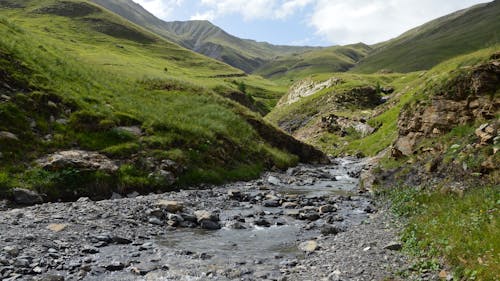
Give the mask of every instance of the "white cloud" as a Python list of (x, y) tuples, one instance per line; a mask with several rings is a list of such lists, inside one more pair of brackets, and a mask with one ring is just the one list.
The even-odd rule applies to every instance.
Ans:
[[(361, 42), (372, 44), (395, 37), (411, 28), (415, 27), (435, 18), (488, 0), (344, 0), (134, 0), (148, 10), (164, 20), (172, 20), (174, 15), (183, 14), (186, 18), (195, 19), (213, 20), (230, 15), (238, 15), (246, 24), (238, 21), (230, 23), (236, 26), (245, 25), (254, 20), (278, 20), (286, 24), (293, 16), (294, 23), (290, 23), (291, 26), (299, 24), (309, 25), (314, 31), (308, 37), (315, 35), (324, 41), (333, 44), (347, 44)], [(283, 30), (285, 34), (294, 37), (293, 30)]]
[(244, 20), (248, 21), (256, 19), (281, 19), (283, 20), (294, 14), (299, 10), (310, 4), (318, 0), (201, 0), (201, 3), (205, 6), (215, 11), (214, 16), (221, 16), (229, 14), (238, 14), (242, 16)]
[(315, 28), (317, 34), (326, 38), (329, 42), (343, 44), (362, 42), (371, 44), (390, 39), (410, 29), (435, 18), (472, 5), (484, 1), (478, 0), (450, 0), (437, 2), (434, 0), (384, 0), (317, 0), (315, 6), (314, 11), (310, 19), (309, 24)]
[(159, 18), (165, 20), (169, 20), (176, 9), (181, 8), (184, 0), (132, 0), (139, 4), (147, 10), (152, 13)]
[(213, 21), (215, 18), (215, 12), (211, 10), (210, 10), (203, 13), (201, 13), (199, 12), (194, 15), (190, 17), (190, 20), (204, 20)]

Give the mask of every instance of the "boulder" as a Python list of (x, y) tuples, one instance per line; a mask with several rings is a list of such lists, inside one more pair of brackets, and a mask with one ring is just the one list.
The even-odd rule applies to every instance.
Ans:
[(161, 209), (165, 210), (170, 213), (176, 213), (181, 211), (185, 208), (184, 207), (183, 203), (178, 201), (164, 200), (159, 200), (157, 204), (155, 205)]
[(19, 138), (14, 134), (10, 132), (4, 131), (0, 131), (0, 140), (15, 141), (19, 141)]
[(219, 216), (217, 213), (204, 210), (198, 210), (200, 211), (195, 211), (194, 214), (195, 215), (198, 222), (199, 223), (206, 220), (215, 222), (219, 222)]
[(298, 248), (302, 251), (306, 252), (307, 253), (311, 253), (316, 251), (319, 247), (316, 241), (311, 240), (309, 241), (303, 242), (299, 244)]
[(115, 173), (118, 169), (117, 165), (107, 157), (96, 152), (77, 150), (69, 150), (65, 151), (60, 151), (46, 156), (36, 161), (44, 170), (56, 171), (68, 168), (74, 168), (83, 171), (100, 171), (108, 173)]
[(49, 224), (47, 227), (47, 229), (51, 230), (53, 232), (60, 232), (66, 229), (67, 228), (67, 224)]
[(197, 221), (202, 229), (211, 230), (217, 230), (221, 228), (221, 226), (219, 223), (219, 216), (217, 213), (204, 210), (198, 210), (200, 211), (195, 211), (194, 214), (196, 217)]
[(495, 125), (486, 123), (484, 124), (483, 124), (478, 128), (475, 131), (476, 136), (480, 139), (480, 144), (486, 144), (491, 143), (493, 139), (497, 136), (497, 129)]
[(23, 205), (31, 205), (43, 203), (43, 199), (41, 195), (35, 191), (26, 189), (19, 188), (15, 188), (12, 192), (13, 192), (13, 199), (15, 203)]

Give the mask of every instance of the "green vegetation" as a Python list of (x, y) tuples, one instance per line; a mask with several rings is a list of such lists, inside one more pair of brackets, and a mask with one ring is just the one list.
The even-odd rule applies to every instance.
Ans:
[(350, 71), (365, 73), (372, 73), (380, 71), (408, 72), (429, 69), (438, 64), (454, 57), (492, 46), (500, 43), (500, 1), (494, 1), (489, 3), (481, 4), (437, 19), (411, 30), (392, 40), (374, 45), (374, 50)]
[[(457, 93), (462, 91), (455, 89), (462, 79), (470, 74), (470, 67), (486, 61), (499, 49), (495, 46), (451, 59), (440, 64), (426, 72), (416, 72), (404, 74), (369, 74), (337, 73), (312, 75), (310, 79), (321, 82), (333, 77), (341, 79), (342, 83), (337, 84), (306, 97), (302, 98), (296, 102), (288, 105), (279, 105), (265, 118), (288, 131), (295, 136), (318, 147), (331, 155), (358, 154), (373, 156), (391, 145), (396, 139), (398, 135), (397, 121), (403, 108), (412, 107), (421, 102), (425, 103), (432, 96), (444, 93)], [(322, 119), (333, 114), (354, 121), (367, 120), (367, 124), (377, 130), (372, 134), (362, 136), (353, 129), (346, 128), (342, 133), (329, 131), (321, 127)], [(377, 89), (392, 87), (395, 92), (387, 102), (380, 105), (374, 104), (369, 107), (352, 97), (356, 96), (353, 91), (365, 87), (370, 87), (374, 89), (373, 95), (377, 95)]]
[(123, 1), (119, 0), (91, 0), (96, 3), (108, 9), (138, 25), (148, 30), (157, 34), (170, 41), (197, 52), (219, 60), (242, 70), (248, 73), (251, 73), (265, 63), (278, 56), (295, 54), (316, 48), (310, 47), (278, 46), (262, 42), (257, 42), (253, 40), (241, 39), (231, 35), (207, 21), (165, 22), (157, 18), (141, 7), (130, 0)]
[(454, 276), (456, 280), (498, 280), (500, 269), (500, 251), (500, 225), (500, 186), (494, 186), (473, 188), (465, 192), (462, 196), (435, 191), (424, 190), (408, 187), (404, 187), (388, 190), (384, 193), (391, 202), (394, 212), (409, 221), (403, 235), (403, 239), (405, 243), (405, 250), (417, 256), (424, 258), (424, 262), (416, 263), (415, 269), (429, 269), (430, 261), (445, 257), (448, 264), (454, 268)]
[[(236, 90), (244, 82), (246, 95), (256, 94), (264, 109), (271, 107), (276, 101), (282, 88), (255, 76), (231, 78), (241, 72), (224, 64), (191, 52), (166, 41), (86, 1), (23, 1), (24, 8), (8, 7), (0, 10), (0, 69), (2, 100), (0, 104), (0, 130), (14, 134), (16, 138), (0, 137), (0, 187), (2, 195), (14, 186), (38, 189), (53, 198), (63, 197), (67, 194), (104, 194), (112, 190), (124, 191), (136, 189), (142, 191), (170, 188), (168, 184), (148, 175), (153, 172), (143, 164), (145, 158), (154, 161), (172, 158), (186, 169), (179, 179), (179, 184), (190, 184), (202, 182), (217, 182), (255, 177), (264, 169), (274, 166), (285, 167), (296, 163), (296, 158), (277, 148), (270, 147), (246, 121), (246, 117), (259, 118), (246, 108), (218, 94), (215, 89), (222, 87)], [(26, 170), (26, 164), (48, 153), (73, 148), (99, 151), (114, 159), (127, 159), (127, 164), (115, 175), (74, 170), (44, 171), (35, 168)], [(140, 136), (121, 130), (119, 126), (136, 126), (143, 132)]]
[(354, 66), (359, 60), (368, 55), (371, 49), (368, 45), (360, 43), (346, 46), (337, 46), (308, 51), (303, 53), (277, 57), (259, 67), (254, 73), (270, 79), (277, 80), (285, 84), (304, 78), (311, 75), (316, 75), (324, 73), (345, 72)]

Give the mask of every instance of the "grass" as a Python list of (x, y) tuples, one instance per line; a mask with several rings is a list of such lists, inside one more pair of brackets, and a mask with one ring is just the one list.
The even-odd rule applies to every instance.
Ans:
[[(9, 190), (13, 185), (41, 190), (52, 196), (59, 196), (67, 191), (66, 187), (80, 194), (97, 193), (114, 189), (127, 190), (135, 187), (142, 191), (171, 188), (147, 179), (150, 172), (139, 164), (148, 156), (158, 161), (172, 157), (186, 168), (178, 183), (189, 184), (210, 181), (217, 182), (255, 177), (264, 169), (276, 165), (284, 167), (295, 163), (294, 158), (278, 148), (270, 149), (246, 120), (246, 116), (258, 117), (244, 107), (219, 95), (213, 87), (239, 88), (232, 78), (212, 78), (217, 75), (237, 74), (242, 72), (220, 62), (204, 57), (170, 43), (124, 20), (98, 8), (83, 15), (67, 15), (67, 6), (88, 1), (27, 1), (24, 9), (8, 8), (0, 10), (0, 79), (10, 86), (5, 91), (11, 101), (0, 103), (1, 130), (15, 133), (20, 141), (1, 140), (0, 172), (9, 175), (12, 181), (1, 181), (1, 190)], [(74, 171), (42, 172), (27, 167), (35, 159), (53, 151), (80, 148), (100, 151), (114, 158), (127, 158), (132, 166), (121, 169), (119, 175), (107, 176), (96, 173), (78, 174)], [(247, 85), (246, 90), (250, 96), (255, 93), (266, 107), (275, 103), (282, 87), (254, 76), (237, 78)], [(138, 137), (115, 128), (132, 125), (140, 127), (145, 135)], [(110, 32), (97, 28), (86, 19), (106, 19), (99, 24), (113, 23)], [(58, 7), (61, 3), (65, 9), (62, 17), (42, 11), (44, 7)], [(77, 190), (67, 183), (72, 179), (79, 179)], [(145, 37), (153, 39), (146, 42)]]
[(300, 54), (295, 54), (287, 56), (280, 56), (268, 62), (254, 72), (269, 79), (275, 80), (283, 84), (287, 84), (304, 78), (311, 75), (317, 75), (323, 73), (341, 72), (346, 71), (355, 65), (357, 61), (366, 56), (372, 48), (362, 43), (344, 46), (337, 46), (308, 51)]
[(489, 3), (480, 5), (437, 19), (407, 32), (392, 40), (373, 46), (375, 50), (359, 62), (351, 71), (362, 73), (373, 73), (384, 69), (399, 72), (409, 72), (430, 69), (440, 63), (452, 58), (492, 46), (498, 45), (500, 41), (500, 2), (494, 1)]
[[(360, 154), (368, 156), (373, 156), (390, 146), (396, 139), (398, 135), (398, 121), (400, 113), (404, 110), (411, 110), (421, 103), (425, 103), (434, 96), (459, 92), (454, 88), (460, 79), (469, 75), (472, 66), (488, 61), (492, 54), (498, 51), (498, 47), (490, 47), (446, 61), (425, 72), (417, 72), (402, 74), (363, 74), (345, 73), (319, 74), (310, 77), (315, 81), (324, 81), (332, 77), (338, 77), (345, 82), (325, 89), (291, 104), (276, 107), (266, 118), (275, 124), (292, 130), (294, 135), (301, 137), (306, 141), (335, 156), (348, 154), (353, 155)], [(339, 103), (337, 97), (341, 95), (350, 95), (353, 88), (366, 86), (379, 87), (393, 86), (395, 90), (395, 96), (386, 103), (376, 107), (365, 107), (355, 104), (345, 104)], [(377, 129), (373, 134), (363, 137), (358, 134), (349, 134), (342, 136), (318, 128), (321, 118), (332, 114), (353, 119), (362, 117), (368, 120), (368, 124)], [(478, 159), (473, 165), (478, 165)]]
[(500, 186), (475, 187), (465, 192), (462, 196), (434, 191), (419, 190), (411, 187), (402, 187), (387, 191), (394, 212), (408, 220), (408, 224), (403, 233), (403, 239), (405, 243), (405, 250), (428, 261), (437, 260), (444, 256), (446, 264), (453, 267), (455, 280), (498, 280), (500, 269), (500, 219)]

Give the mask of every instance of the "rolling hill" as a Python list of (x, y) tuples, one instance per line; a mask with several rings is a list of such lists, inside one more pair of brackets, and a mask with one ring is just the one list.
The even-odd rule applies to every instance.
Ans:
[(292, 80), (300, 79), (313, 74), (351, 71), (365, 73), (371, 73), (383, 70), (398, 72), (407, 72), (428, 69), (447, 59), (499, 43), (500, 17), (500, 1), (477, 5), (437, 19), (409, 31), (394, 39), (370, 46), (361, 43), (344, 46), (337, 46), (322, 48), (279, 46), (235, 37), (207, 21), (166, 22), (159, 19), (131, 0), (120, 1), (116, 0), (91, 0), (96, 3), (122, 16), (144, 28), (184, 47), (226, 63), (249, 73), (254, 73), (270, 79), (288, 83)]
[[(179, 185), (203, 182), (217, 182), (255, 177), (265, 168), (287, 166), (310, 157), (324, 157), (322, 153), (293, 139), (263, 120), (260, 116), (234, 101), (252, 101), (249, 92), (265, 88), (264, 96), (279, 87), (258, 77), (241, 75), (241, 71), (216, 60), (203, 56), (172, 43), (88, 1), (72, 0), (40, 0), (27, 1), (7, 0), (0, 3), (0, 197), (8, 196), (14, 187), (34, 189), (46, 194), (50, 200), (68, 200), (80, 196), (107, 196), (112, 192), (148, 192), (173, 188), (172, 184)], [(37, 163), (53, 157), (77, 157), (65, 160), (56, 167), (44, 169)]]
[(394, 39), (374, 45), (374, 50), (357, 64), (352, 70), (353, 72), (372, 73), (383, 69), (397, 72), (407, 72), (430, 69), (441, 62), (459, 55), (468, 53), (500, 43), (500, 1), (496, 0), (492, 2), (474, 6), (434, 20), (411, 30)]
[(273, 45), (268, 43), (245, 39), (241, 39), (231, 35), (220, 28), (207, 21), (188, 21), (166, 22), (159, 19), (131, 0), (91, 0), (94, 2), (120, 15), (134, 23), (180, 45), (197, 52), (224, 62), (230, 65), (250, 73), (272, 59), (278, 56), (300, 53), (315, 48), (309, 47), (283, 46)]
[(278, 57), (263, 65), (254, 72), (268, 79), (277, 80), (291, 81), (315, 74), (339, 72), (345, 72), (352, 68), (360, 60), (367, 56), (373, 48), (361, 42), (357, 44), (342, 46), (336, 46), (309, 51), (299, 54)]

